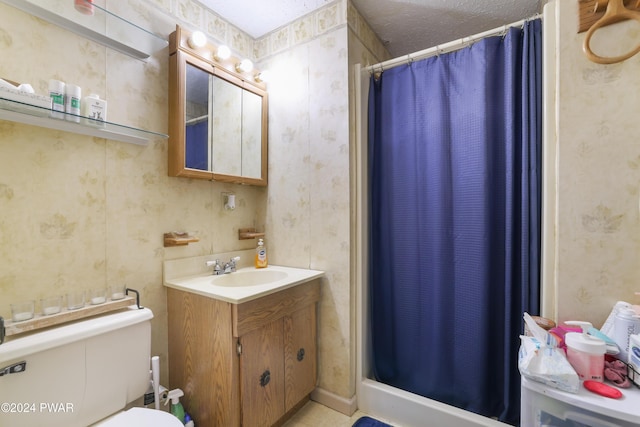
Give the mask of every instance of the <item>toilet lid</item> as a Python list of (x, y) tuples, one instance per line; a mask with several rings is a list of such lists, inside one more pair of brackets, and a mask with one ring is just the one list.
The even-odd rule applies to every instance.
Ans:
[(177, 417), (167, 412), (160, 410), (134, 407), (117, 415), (100, 425), (102, 427), (129, 427), (133, 426), (140, 427), (184, 427)]

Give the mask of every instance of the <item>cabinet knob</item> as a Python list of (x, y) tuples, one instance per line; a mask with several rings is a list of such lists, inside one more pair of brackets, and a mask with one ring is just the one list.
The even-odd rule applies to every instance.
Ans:
[(260, 379), (260, 384), (263, 388), (264, 387), (270, 382), (270, 372), (269, 370), (265, 370), (261, 376)]
[(303, 360), (305, 355), (305, 351), (304, 348), (300, 348), (297, 353), (297, 359), (298, 361), (302, 361)]

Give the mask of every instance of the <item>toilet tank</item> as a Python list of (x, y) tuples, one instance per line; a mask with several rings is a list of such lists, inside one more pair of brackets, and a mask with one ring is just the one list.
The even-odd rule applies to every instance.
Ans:
[(84, 427), (123, 409), (125, 405), (143, 395), (149, 384), (151, 321), (153, 312), (133, 306), (126, 310), (18, 336), (0, 345), (0, 370), (17, 363), (26, 362), (24, 371), (0, 376), (0, 426), (11, 426)]

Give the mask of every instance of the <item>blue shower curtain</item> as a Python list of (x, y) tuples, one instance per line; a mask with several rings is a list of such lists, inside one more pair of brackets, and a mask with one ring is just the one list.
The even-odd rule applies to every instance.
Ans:
[(523, 312), (539, 312), (541, 148), (541, 23), (539, 19), (526, 22), (523, 28), (510, 28), (504, 36), (486, 38), (462, 50), (398, 66), (371, 78), (369, 105), (370, 259), (370, 316), (374, 375), (378, 381), (486, 416), (516, 425), (519, 419), (520, 387), (517, 359)]
[(209, 170), (208, 155), (208, 121), (207, 120), (186, 126), (185, 151), (185, 165), (187, 168), (203, 170)]

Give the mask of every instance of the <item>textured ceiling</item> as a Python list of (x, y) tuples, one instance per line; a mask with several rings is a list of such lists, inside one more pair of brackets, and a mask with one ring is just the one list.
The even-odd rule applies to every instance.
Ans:
[[(355, 0), (351, 0), (354, 5), (387, 47), (392, 56), (399, 56), (414, 52), (485, 31), (538, 14), (546, 0)], [(332, 2), (332, 0), (200, 0), (206, 5), (228, 21), (253, 37), (258, 38), (314, 10)]]
[(541, 0), (405, 0), (401, 1), (385, 0), (351, 0), (355, 6), (386, 46), (392, 56), (400, 56), (496, 28), (532, 16), (541, 11)]
[(253, 37), (258, 38), (309, 13), (314, 10), (332, 2), (334, 0), (201, 0), (202, 3), (228, 21)]

